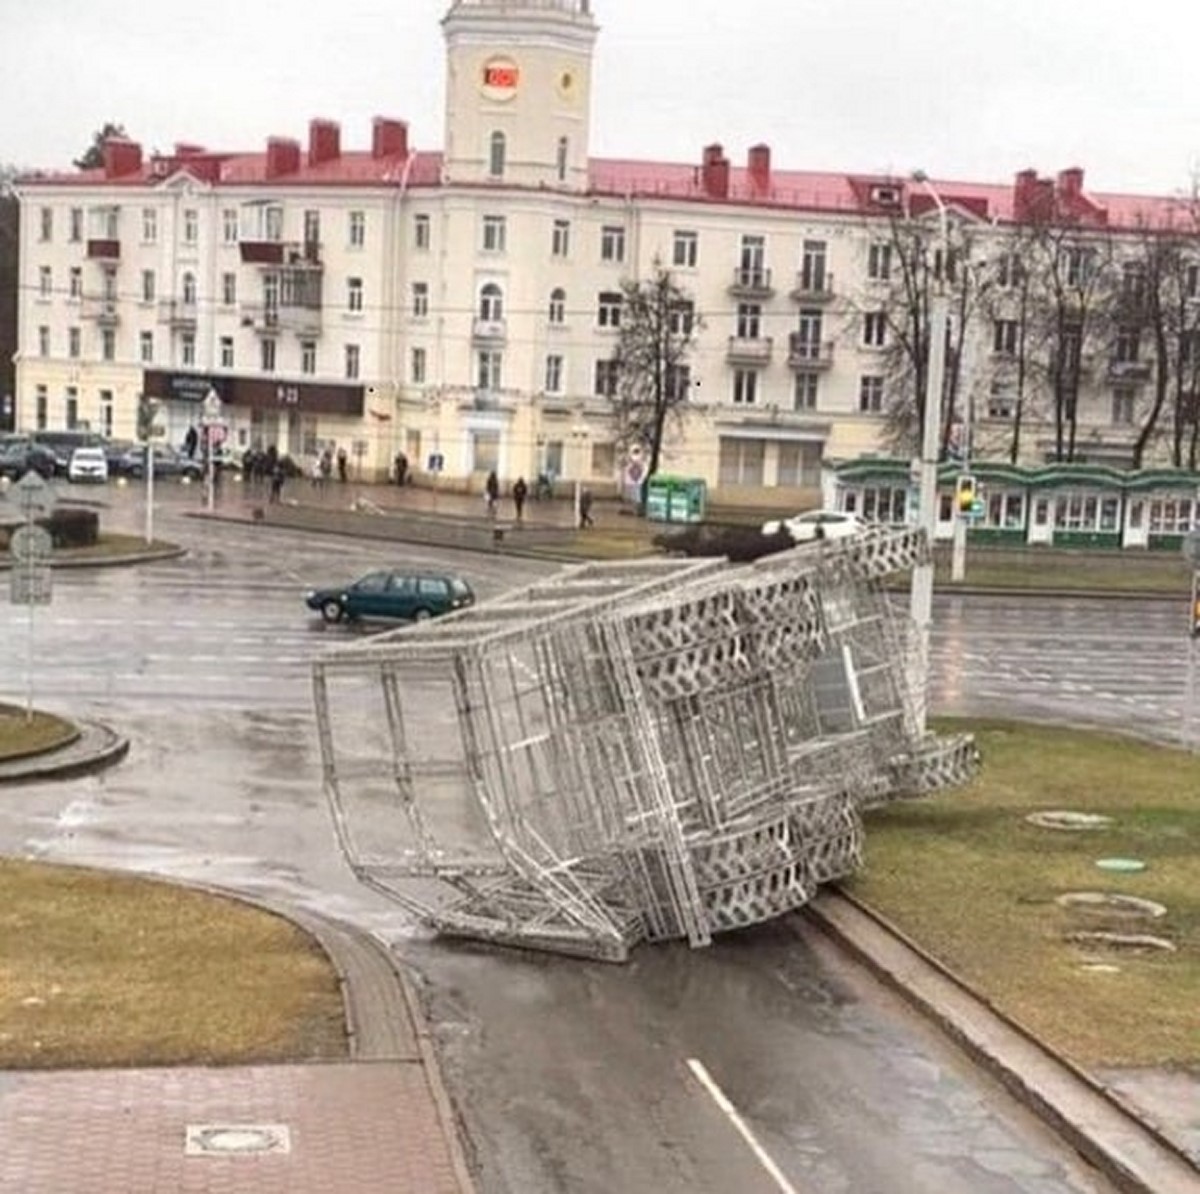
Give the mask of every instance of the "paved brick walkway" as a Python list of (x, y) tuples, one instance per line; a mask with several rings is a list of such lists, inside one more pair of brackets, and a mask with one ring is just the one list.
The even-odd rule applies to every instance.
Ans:
[[(420, 1062), (386, 1062), (221, 1069), (144, 1070), (0, 1074), (0, 1190), (5, 1194), (406, 1194), (458, 1194), (460, 1189)], [(243, 1130), (201, 1133), (204, 1127)], [(226, 1151), (200, 1152), (207, 1144)], [(249, 1151), (266, 1143), (273, 1151)], [(276, 1129), (256, 1134), (250, 1128)]]

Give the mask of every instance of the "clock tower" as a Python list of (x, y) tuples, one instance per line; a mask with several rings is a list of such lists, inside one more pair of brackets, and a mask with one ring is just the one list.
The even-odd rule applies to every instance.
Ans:
[(592, 55), (598, 30), (591, 11), (591, 0), (455, 0), (443, 21), (447, 50), (447, 82), (443, 177), (446, 183), (513, 185), (579, 192), (587, 189)]

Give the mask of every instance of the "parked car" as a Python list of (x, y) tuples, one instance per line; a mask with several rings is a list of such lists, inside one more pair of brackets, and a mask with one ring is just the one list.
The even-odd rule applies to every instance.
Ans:
[(104, 448), (99, 446), (76, 448), (72, 453), (68, 464), (67, 477), (69, 482), (106, 482), (108, 478), (108, 466)]
[(41, 430), (31, 433), (33, 442), (52, 453), (55, 461), (55, 472), (61, 476), (67, 476), (71, 457), (76, 448), (85, 447), (97, 447), (103, 449), (104, 443), (103, 438), (93, 432), (78, 430)]
[(318, 612), (327, 623), (366, 618), (406, 619), (420, 621), (446, 614), (474, 604), (474, 594), (467, 582), (454, 575), (396, 569), (374, 571), (347, 585), (309, 590), (305, 597), (307, 607)]
[(124, 455), (131, 449), (137, 446), (134, 441), (109, 439), (104, 442), (104, 449), (108, 465), (109, 477), (121, 476), (121, 461)]
[(16, 480), (32, 470), (46, 479), (53, 477), (55, 470), (55, 457), (50, 451), (34, 443), (26, 436), (14, 435), (0, 438), (0, 477)]
[(824, 539), (839, 539), (855, 535), (866, 529), (867, 524), (853, 514), (835, 510), (813, 510), (783, 520), (770, 520), (764, 523), (761, 529), (764, 535), (774, 535), (785, 529), (790, 535), (794, 542), (801, 543)]
[[(172, 446), (161, 444), (154, 447), (154, 469), (156, 477), (187, 477), (194, 480), (202, 478), (205, 470), (202, 461), (188, 457)], [(143, 444), (133, 444), (116, 461), (116, 469), (122, 475), (134, 478), (143, 478), (146, 473), (147, 447)]]

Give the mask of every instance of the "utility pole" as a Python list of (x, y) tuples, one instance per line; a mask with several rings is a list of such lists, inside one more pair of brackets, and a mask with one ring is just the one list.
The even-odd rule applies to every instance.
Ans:
[(1200, 753), (1200, 733), (1197, 728), (1200, 717), (1200, 682), (1197, 677), (1197, 670), (1200, 665), (1200, 529), (1185, 536), (1182, 547), (1185, 559), (1191, 564), (1193, 573), (1192, 577), (1189, 613), (1189, 635), (1182, 723), (1182, 737), (1185, 748)]

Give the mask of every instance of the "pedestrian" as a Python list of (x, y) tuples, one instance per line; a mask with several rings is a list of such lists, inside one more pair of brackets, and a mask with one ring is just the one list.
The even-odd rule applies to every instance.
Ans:
[(310, 470), (312, 488), (319, 490), (323, 488), (324, 472), (321, 456), (314, 456)]
[(405, 485), (408, 475), (408, 461), (407, 457), (403, 451), (396, 453), (394, 463), (395, 481), (398, 487)]
[(270, 502), (276, 504), (280, 502), (284, 483), (284, 471), (281, 463), (277, 460), (271, 473), (270, 488)]
[(516, 517), (516, 521), (520, 524), (523, 520), (523, 510), (528, 494), (528, 487), (523, 477), (519, 477), (513, 487), (512, 492)]
[(488, 517), (494, 519), (496, 516), (500, 490), (498, 478), (494, 470), (489, 473), (485, 483), (485, 499), (487, 507)]
[(194, 424), (187, 429), (184, 441), (184, 451), (189, 459), (194, 459), (198, 443), (198, 436)]
[(344, 484), (348, 478), (348, 459), (346, 451), (343, 447), (338, 447), (336, 457), (339, 481)]
[(591, 515), (591, 510), (593, 502), (593, 496), (589, 488), (585, 488), (580, 492), (579, 507), (579, 525), (580, 529), (593, 526), (594, 522)]
[(322, 480), (325, 484), (331, 479), (333, 467), (333, 458), (331, 448), (327, 446), (320, 455), (320, 467)]

